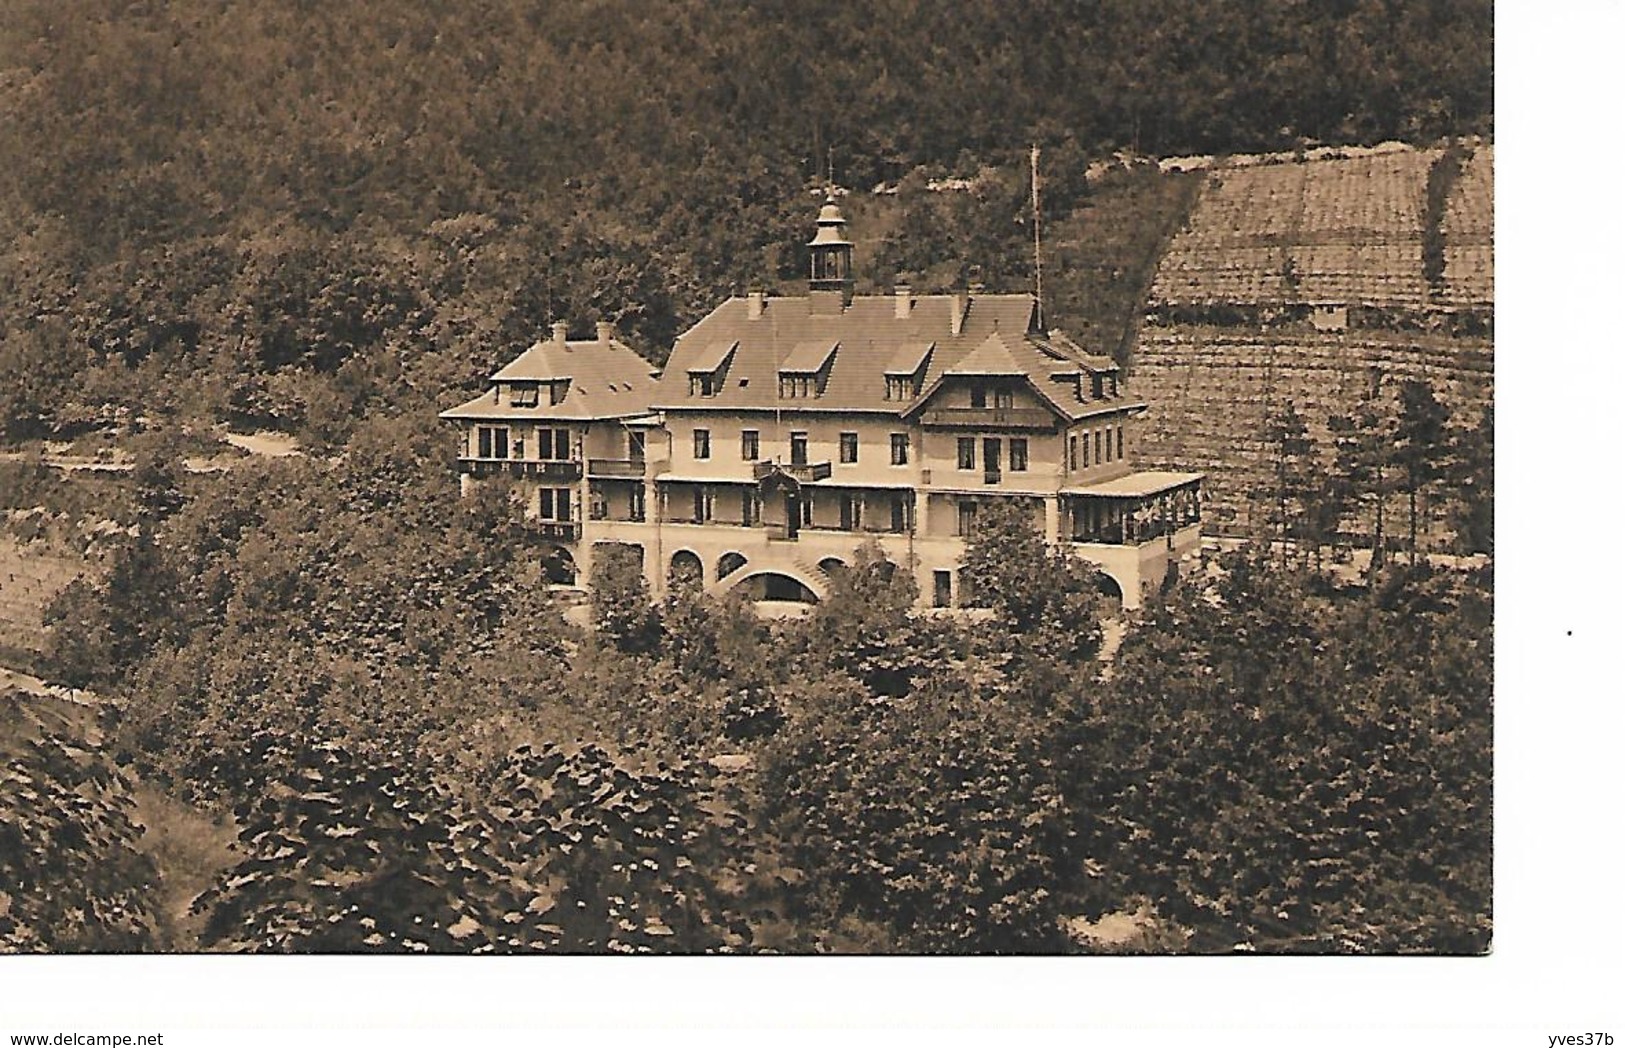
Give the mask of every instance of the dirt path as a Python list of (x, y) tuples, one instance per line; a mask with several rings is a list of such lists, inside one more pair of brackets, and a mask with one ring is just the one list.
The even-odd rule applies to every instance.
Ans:
[(250, 433), (223, 432), (219, 437), (225, 442), (253, 455), (277, 458), (303, 455), (297, 439), (289, 435), (271, 431), (259, 431)]
[(1113, 617), (1102, 620), (1102, 644), (1097, 658), (1101, 665), (1101, 677), (1102, 681), (1110, 680), (1114, 672), (1114, 659), (1127, 633), (1127, 623), (1122, 617)]

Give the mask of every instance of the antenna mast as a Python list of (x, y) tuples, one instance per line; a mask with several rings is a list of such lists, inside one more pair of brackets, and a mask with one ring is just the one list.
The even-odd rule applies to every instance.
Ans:
[(1031, 150), (1031, 197), (1035, 260), (1035, 296), (1037, 303), (1037, 317), (1040, 330), (1044, 328), (1042, 267), (1040, 218), (1039, 173), (1040, 148), (1035, 141)]

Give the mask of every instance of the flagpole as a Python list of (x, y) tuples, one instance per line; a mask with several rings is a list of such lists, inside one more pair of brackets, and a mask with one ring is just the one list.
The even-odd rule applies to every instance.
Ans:
[(1044, 330), (1043, 295), (1039, 190), (1039, 178), (1038, 174), (1040, 154), (1039, 146), (1035, 141), (1031, 151), (1031, 197), (1033, 224), (1035, 260), (1035, 296), (1037, 303), (1037, 316), (1039, 329)]

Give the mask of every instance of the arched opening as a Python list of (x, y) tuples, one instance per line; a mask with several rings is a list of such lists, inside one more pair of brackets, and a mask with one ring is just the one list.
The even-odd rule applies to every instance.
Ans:
[(704, 580), (703, 564), (697, 554), (687, 550), (681, 550), (673, 555), (668, 573), (668, 589), (701, 588)]
[(757, 601), (769, 601), (811, 604), (818, 603), (818, 597), (806, 584), (788, 575), (775, 572), (762, 572), (747, 577), (739, 585), (749, 599)]
[(574, 586), (577, 581), (577, 567), (569, 550), (561, 546), (554, 546), (545, 548), (540, 559), (545, 582), (552, 585)]
[(1096, 571), (1095, 576), (1095, 583), (1097, 590), (1107, 605), (1106, 611), (1110, 614), (1114, 614), (1122, 608), (1123, 598), (1123, 592), (1120, 583), (1110, 575), (1102, 571)]
[(837, 557), (827, 557), (820, 560), (817, 566), (822, 572), (833, 580), (846, 570), (848, 566), (844, 561)]
[(746, 565), (747, 559), (741, 554), (737, 552), (727, 552), (720, 557), (717, 564), (717, 576), (719, 580), (727, 577)]

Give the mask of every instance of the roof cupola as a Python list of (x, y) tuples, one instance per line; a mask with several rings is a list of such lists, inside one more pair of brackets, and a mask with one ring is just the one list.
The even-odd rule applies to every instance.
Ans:
[(810, 273), (809, 286), (814, 312), (833, 306), (838, 310), (850, 304), (853, 292), (852, 261), (852, 243), (847, 239), (845, 219), (832, 197), (827, 197), (818, 215), (816, 235), (808, 243), (810, 258)]

